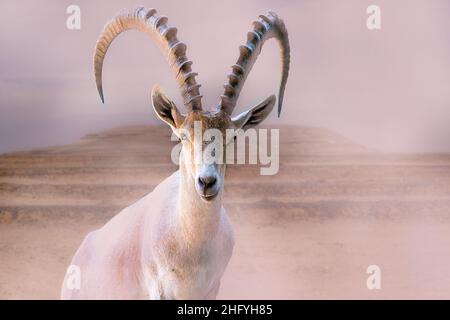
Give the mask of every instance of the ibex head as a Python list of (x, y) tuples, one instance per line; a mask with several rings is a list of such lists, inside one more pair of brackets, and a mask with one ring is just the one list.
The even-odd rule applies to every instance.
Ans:
[(169, 125), (182, 142), (182, 150), (180, 156), (180, 163), (189, 163), (186, 167), (194, 182), (198, 194), (206, 201), (213, 199), (219, 193), (223, 186), (225, 164), (214, 162), (199, 162), (194, 160), (195, 152), (204, 152), (205, 143), (202, 138), (195, 139), (195, 123), (200, 123), (201, 136), (209, 129), (219, 130), (224, 140), (221, 145), (225, 146), (232, 141), (226, 141), (227, 136), (224, 132), (228, 129), (246, 129), (257, 125), (263, 121), (273, 109), (276, 100), (274, 95), (270, 96), (241, 114), (232, 118), (232, 113), (244, 83), (254, 64), (262, 48), (265, 41), (273, 37), (277, 40), (281, 48), (282, 64), (281, 81), (278, 96), (278, 117), (281, 111), (284, 91), (288, 76), (290, 60), (290, 50), (287, 32), (283, 21), (273, 12), (261, 16), (255, 21), (253, 30), (248, 33), (246, 44), (239, 47), (240, 51), (238, 61), (233, 65), (219, 103), (213, 110), (203, 110), (201, 101), (200, 86), (195, 79), (198, 74), (192, 71), (192, 61), (186, 57), (186, 45), (177, 39), (177, 28), (167, 25), (168, 19), (164, 16), (158, 16), (155, 9), (145, 9), (141, 7), (131, 12), (119, 14), (105, 26), (104, 30), (97, 42), (94, 59), (94, 69), (97, 86), (102, 101), (104, 102), (102, 84), (102, 67), (107, 50), (114, 38), (124, 31), (130, 29), (137, 29), (147, 33), (159, 44), (162, 51), (167, 55), (169, 63), (175, 72), (176, 77), (184, 103), (188, 113), (183, 115), (172, 100), (157, 86), (153, 88), (151, 96), (153, 106), (158, 117)]

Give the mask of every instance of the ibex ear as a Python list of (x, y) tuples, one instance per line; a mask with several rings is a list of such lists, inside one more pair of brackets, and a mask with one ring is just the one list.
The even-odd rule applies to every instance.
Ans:
[(259, 124), (269, 115), (273, 108), (276, 100), (275, 94), (267, 98), (261, 102), (254, 106), (249, 110), (242, 113), (232, 118), (232, 120), (236, 128), (245, 130), (249, 128), (253, 127)]
[(184, 120), (184, 116), (180, 113), (175, 104), (162, 90), (158, 85), (155, 85), (152, 90), (151, 95), (152, 104), (155, 111), (158, 117), (162, 120), (168, 124), (174, 129), (178, 128), (182, 124)]

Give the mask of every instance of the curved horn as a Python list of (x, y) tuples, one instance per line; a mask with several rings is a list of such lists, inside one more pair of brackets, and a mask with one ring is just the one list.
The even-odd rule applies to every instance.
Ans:
[(253, 22), (254, 27), (253, 31), (249, 32), (247, 38), (247, 43), (239, 48), (240, 52), (238, 60), (232, 67), (232, 71), (228, 76), (228, 81), (224, 86), (224, 93), (221, 97), (221, 100), (219, 108), (231, 115), (235, 106), (241, 90), (249, 73), (257, 59), (266, 40), (274, 38), (278, 41), (281, 50), (282, 72), (278, 97), (278, 116), (280, 116), (285, 88), (289, 72), (290, 58), (290, 49), (288, 35), (284, 22), (273, 12), (269, 12), (265, 15), (260, 15), (258, 20)]
[(96, 44), (94, 59), (94, 70), (97, 87), (102, 102), (104, 102), (102, 83), (102, 71), (103, 63), (107, 50), (114, 39), (122, 32), (131, 29), (136, 29), (144, 32), (150, 35), (158, 44), (161, 50), (167, 55), (168, 61), (175, 73), (185, 105), (189, 110), (201, 109), (201, 96), (199, 90), (200, 84), (196, 83), (195, 77), (198, 74), (191, 70), (192, 61), (188, 60), (186, 56), (186, 45), (177, 39), (177, 28), (167, 25), (168, 19), (164, 16), (158, 16), (156, 9), (146, 9), (139, 7), (132, 11), (119, 14), (106, 25)]

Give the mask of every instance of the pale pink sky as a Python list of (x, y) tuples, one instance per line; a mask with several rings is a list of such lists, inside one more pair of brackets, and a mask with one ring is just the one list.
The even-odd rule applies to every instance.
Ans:
[[(277, 120), (275, 111), (270, 117), (270, 124), (293, 124), (323, 127), (333, 130), (369, 147), (390, 151), (450, 151), (450, 2), (446, 0), (405, 0), (365, 1), (361, 0), (247, 1), (179, 1), (171, 0), (143, 1), (71, 0), (26, 1), (0, 0), (0, 152), (70, 142), (86, 134), (120, 125), (157, 123), (149, 101), (149, 89), (156, 83), (161, 84), (177, 103), (181, 101), (174, 78), (162, 55), (146, 36), (137, 32), (129, 32), (116, 40), (107, 57), (104, 73), (105, 106), (99, 102), (92, 74), (92, 56), (95, 42), (104, 24), (123, 8), (131, 8), (140, 4), (155, 8), (169, 17), (169, 22), (179, 28), (179, 37), (188, 44), (188, 57), (194, 61), (194, 68), (203, 87), (204, 105), (215, 106), (227, 73), (237, 57), (237, 46), (243, 43), (254, 19), (269, 9), (276, 11), (285, 21), (289, 32), (292, 51), (292, 65), (281, 118)], [(237, 112), (277, 91), (279, 63), (277, 47), (274, 42), (268, 42), (245, 86), (238, 105)], [(381, 7), (382, 30), (370, 32), (366, 27), (366, 7), (374, 3)], [(82, 27), (78, 32), (66, 29), (66, 7), (74, 3), (81, 7)]]

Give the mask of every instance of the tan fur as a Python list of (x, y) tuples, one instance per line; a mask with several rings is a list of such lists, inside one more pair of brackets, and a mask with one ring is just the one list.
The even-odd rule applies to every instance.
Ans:
[[(220, 279), (231, 256), (234, 243), (234, 235), (222, 204), (222, 186), (217, 197), (210, 201), (201, 199), (195, 188), (195, 178), (198, 172), (198, 166), (187, 164), (186, 158), (198, 147), (189, 142), (185, 142), (180, 157), (180, 169), (156, 187), (154, 191), (121, 212), (100, 229), (89, 234), (85, 239), (75, 255), (71, 264), (81, 267), (81, 289), (70, 289), (66, 287), (67, 275), (63, 284), (61, 298), (66, 299), (214, 299), (218, 291)], [(201, 120), (205, 123), (203, 130), (227, 121), (203, 115), (190, 115), (183, 124), (184, 128), (190, 128), (190, 121)], [(226, 165), (217, 165), (222, 184)]]
[(89, 234), (85, 239), (75, 255), (71, 264), (79, 266), (81, 270), (81, 290), (68, 290), (64, 280), (61, 299), (190, 299), (215, 298), (218, 288), (220, 279), (231, 256), (234, 240), (233, 232), (219, 197), (209, 203), (205, 203), (198, 197), (194, 199), (182, 196), (185, 187), (189, 188), (189, 182), (179, 183), (186, 168), (182, 168), (157, 186), (154, 191), (121, 212), (100, 229)]

